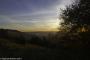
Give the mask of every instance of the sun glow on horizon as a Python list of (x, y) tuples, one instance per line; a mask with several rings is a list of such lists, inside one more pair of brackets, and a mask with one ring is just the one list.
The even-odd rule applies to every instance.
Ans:
[[(27, 23), (29, 24), (25, 23), (24, 24), (22, 23), (15, 23), (9, 24), (4, 27), (2, 25), (3, 28), (8, 29), (13, 29), (25, 32), (29, 32), (40, 31), (58, 31), (58, 27), (59, 27), (60, 20), (56, 19), (49, 19), (48, 21), (46, 20), (47, 21), (36, 22), (32, 24)], [(31, 25), (32, 25), (32, 26), (31, 27)]]
[(49, 0), (21, 0), (21, 2), (17, 1), (18, 0), (10, 1), (12, 0), (7, 0), (7, 2), (3, 1), (5, 0), (0, 0), (1, 5), (0, 6), (0, 28), (11, 29), (19, 30), (20, 31), (25, 31), (25, 32), (29, 31), (27, 32), (32, 31), (58, 31), (58, 28), (61, 26), (59, 25), (61, 22), (61, 20), (58, 20), (60, 13), (61, 13), (60, 8), (63, 9), (64, 9), (66, 5), (71, 3), (71, 0), (51, 0), (53, 1)]

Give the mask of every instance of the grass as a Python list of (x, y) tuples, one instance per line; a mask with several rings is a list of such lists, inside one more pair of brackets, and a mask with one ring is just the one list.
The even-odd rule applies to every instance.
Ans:
[(42, 46), (31, 44), (18, 44), (9, 40), (5, 39), (0, 39), (0, 57), (15, 57), (13, 58), (18, 57), (19, 57), (25, 60), (69, 60), (67, 59), (72, 60), (82, 60), (83, 58), (87, 58), (84, 60), (88, 60), (89, 56), (87, 55), (88, 51), (88, 49), (76, 48), (59, 48), (55, 49), (55, 48), (50, 49), (52, 48), (47, 48)]

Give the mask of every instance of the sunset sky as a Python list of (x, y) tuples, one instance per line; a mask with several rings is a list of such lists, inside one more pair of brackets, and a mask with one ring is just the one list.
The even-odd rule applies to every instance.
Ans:
[(59, 24), (60, 20), (58, 19), (59, 17), (60, 12), (60, 8), (63, 8), (64, 9), (66, 5), (71, 4), (72, 0), (0, 0), (0, 28), (11, 29), (13, 29), (23, 31), (57, 31), (58, 29)]

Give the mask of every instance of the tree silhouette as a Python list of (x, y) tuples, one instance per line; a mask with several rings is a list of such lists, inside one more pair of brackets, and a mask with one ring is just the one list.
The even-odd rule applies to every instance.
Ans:
[[(59, 31), (69, 32), (64, 36), (64, 40), (67, 40), (68, 38), (69, 42), (71, 41), (69, 40), (75, 40), (76, 39), (78, 44), (79, 40), (82, 45), (82, 47), (87, 48), (85, 47), (90, 47), (90, 0), (75, 0), (71, 5), (67, 6), (66, 7), (63, 11), (62, 9), (62, 14), (60, 14), (60, 18), (62, 18), (63, 22), (61, 24), (61, 29), (60, 27), (61, 30)], [(69, 33), (71, 36), (68, 37)], [(75, 36), (74, 38), (72, 37)], [(66, 37), (67, 39), (65, 39)], [(73, 39), (70, 39), (71, 38)]]
[(90, 31), (90, 0), (76, 0), (74, 3), (68, 6), (67, 6), (65, 10), (62, 10), (62, 14), (60, 15), (64, 22), (62, 23), (61, 24), (62, 27), (61, 28), (62, 30), (72, 32), (79, 32), (77, 31), (81, 32), (79, 31), (83, 32)]

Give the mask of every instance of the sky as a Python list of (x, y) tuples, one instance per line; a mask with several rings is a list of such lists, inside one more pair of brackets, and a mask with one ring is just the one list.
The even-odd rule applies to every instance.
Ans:
[(13, 29), (23, 31), (29, 31), (27, 32), (34, 31), (58, 31), (59, 25), (59, 23), (62, 21), (60, 20), (59, 19), (59, 14), (61, 13), (60, 9), (65, 9), (65, 6), (71, 4), (72, 2), (72, 0), (0, 0), (0, 28), (9, 29)]

